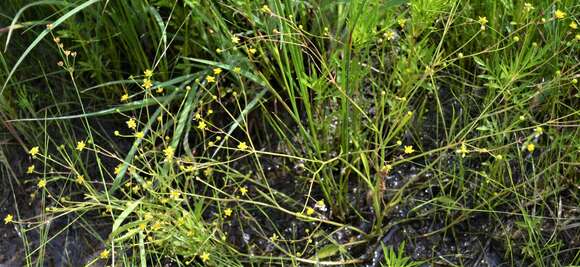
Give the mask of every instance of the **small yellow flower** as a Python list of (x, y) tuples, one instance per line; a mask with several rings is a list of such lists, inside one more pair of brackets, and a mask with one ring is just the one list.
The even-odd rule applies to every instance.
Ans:
[(136, 129), (137, 126), (136, 121), (134, 118), (132, 118), (127, 121), (126, 122), (127, 125), (129, 129)]
[(543, 128), (539, 126), (535, 128), (534, 131), (535, 136), (538, 137), (543, 134)]
[(388, 40), (389, 40), (389, 41), (394, 39), (395, 37), (395, 32), (391, 30), (388, 30), (388, 31), (384, 33), (384, 37)]
[(109, 250), (104, 250), (99, 254), (101, 259), (105, 259), (109, 258), (110, 253)]
[(200, 256), (200, 258), (202, 261), (202, 262), (206, 263), (205, 262), (209, 261), (210, 257), (210, 254), (207, 252), (203, 252)]
[(402, 141), (401, 140), (397, 140), (396, 143), (399, 147), (400, 146), (402, 145)]
[(276, 242), (278, 239), (278, 235), (274, 233), (270, 238), (270, 239), (272, 242)]
[(233, 69), (234, 73), (240, 73), (241, 72), (241, 68), (240, 67), (236, 67)]
[(37, 155), (39, 152), (39, 147), (37, 146), (33, 147), (29, 150), (29, 152), (28, 153), (33, 157)]
[(392, 170), (393, 166), (389, 164), (387, 164), (381, 168), (381, 171), (385, 172), (386, 173), (387, 173)]
[(142, 86), (146, 89), (150, 89), (153, 85), (152, 81), (149, 79), (145, 79), (144, 81), (143, 79), (143, 83)]
[(271, 13), (271, 8), (270, 10), (269, 6), (265, 5), (263, 5), (260, 10), (261, 12), (266, 13)]
[(35, 169), (35, 165), (30, 165), (27, 169), (26, 173), (28, 174), (32, 174), (33, 173)]
[(122, 169), (123, 165), (124, 164), (119, 164), (116, 168), (115, 166), (114, 173), (115, 175), (119, 175)]
[(168, 147), (164, 149), (163, 152), (165, 156), (166, 161), (170, 161), (173, 159), (174, 153), (174, 149), (172, 147)]
[(488, 21), (486, 16), (480, 17), (482, 16), (478, 17), (478, 21), (481, 25), (485, 25), (489, 22)]
[(206, 78), (207, 83), (210, 83), (215, 82), (215, 77), (210, 75), (209, 74)]
[(535, 149), (535, 145), (531, 143), (527, 145), (527, 149), (529, 152), (533, 152)]
[(222, 71), (222, 69), (220, 68), (215, 68), (214, 67), (213, 72), (215, 75), (219, 75)]
[(76, 183), (81, 184), (83, 184), (85, 179), (84, 176), (80, 175), (79, 174), (76, 178)]
[(127, 94), (123, 94), (120, 99), (121, 102), (125, 102), (128, 101), (129, 97), (129, 95)]
[(502, 160), (503, 158), (504, 157), (500, 154), (495, 156), (497, 160)]
[(246, 150), (248, 147), (246, 143), (247, 142), (240, 142), (237, 147), (238, 149), (242, 150)]
[(38, 185), (37, 183), (38, 188), (45, 188), (47, 184), (47, 181), (45, 179), (41, 179), (40, 181), (39, 179)]
[(138, 131), (140, 132), (136, 132), (134, 135), (135, 137), (139, 139), (144, 138), (144, 132), (142, 131)]
[(144, 76), (147, 78), (151, 78), (153, 75), (153, 71), (149, 69), (146, 69), (144, 72)]
[(527, 12), (529, 12), (535, 9), (532, 4), (531, 4), (527, 2), (525, 3), (524, 4), (524, 10)]
[(397, 22), (401, 28), (404, 28), (406, 24), (407, 20), (406, 22), (406, 19), (402, 18), (399, 18), (397, 21)]
[(240, 192), (242, 196), (243, 194), (243, 196), (247, 194), (248, 190), (249, 189), (245, 186), (244, 186), (240, 188)]
[(576, 22), (574, 21), (572, 21), (569, 25), (569, 27), (575, 30), (579, 27), (578, 26)]
[(239, 37), (238, 37), (234, 35), (231, 37), (231, 39), (232, 43), (237, 44), (238, 44), (240, 40)]
[(405, 146), (404, 149), (404, 153), (407, 154), (411, 154), (416, 151), (414, 150), (413, 146)]
[(326, 211), (326, 206), (324, 200), (320, 200), (316, 202), (315, 207), (322, 211)]
[(205, 130), (207, 127), (206, 123), (204, 121), (200, 121), (198, 125), (198, 129), (203, 130)]
[(554, 16), (557, 19), (562, 19), (566, 17), (566, 13), (558, 9), (558, 10), (555, 11)]
[(462, 154), (460, 155), (464, 158), (469, 151), (466, 146), (465, 143), (462, 143), (460, 149), (456, 151), (458, 152), (456, 153)]
[(180, 192), (176, 190), (171, 190), (170, 194), (170, 198), (174, 199), (178, 199), (180, 196)]
[(86, 143), (82, 140), (77, 142), (76, 150), (81, 151), (83, 151), (85, 149), (86, 145)]
[(580, 41), (580, 34), (576, 34), (575, 37), (576, 40), (579, 41)]
[(13, 222), (13, 215), (9, 214), (4, 218), (4, 224), (8, 224), (12, 222)]
[(231, 216), (232, 212), (233, 212), (231, 208), (228, 208), (224, 210), (224, 217), (228, 217)]
[(156, 91), (158, 94), (162, 94), (164, 92), (164, 88), (162, 87), (158, 87)]
[(313, 215), (315, 212), (315, 210), (313, 208), (309, 207), (306, 209), (306, 214), (309, 216)]
[(254, 48), (250, 48), (249, 47), (248, 52), (250, 55), (253, 55), (258, 51)]
[(488, 22), (487, 18), (485, 16), (481, 17), (481, 15), (478, 19), (478, 23), (479, 22), (481, 26), (481, 30), (485, 30), (486, 29), (486, 25)]

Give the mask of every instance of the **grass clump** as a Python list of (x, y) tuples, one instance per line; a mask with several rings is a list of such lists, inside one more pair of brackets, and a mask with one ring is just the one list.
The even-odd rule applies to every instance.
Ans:
[(0, 102), (3, 170), (6, 174), (4, 223), (19, 234), (22, 260), (8, 263), (24, 265), (65, 264), (81, 265), (170, 266), (354, 265), (389, 266), (506, 264), (511, 265), (563, 266), (579, 264), (578, 189), (579, 114), (578, 71), (578, 6), (571, 1), (540, 1), (528, 2), (441, 0), (384, 1), (182, 1), (47, 1), (31, 4), (17, 0), (1, 4), (0, 39), (5, 45), (2, 55)]

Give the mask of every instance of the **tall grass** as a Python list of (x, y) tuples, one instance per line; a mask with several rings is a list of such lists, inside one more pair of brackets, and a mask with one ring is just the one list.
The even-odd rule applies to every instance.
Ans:
[(86, 265), (105, 263), (127, 266), (187, 265), (230, 266), (295, 265), (357, 265), (414, 266), (420, 264), (473, 265), (482, 260), (513, 265), (561, 266), (579, 264), (578, 235), (578, 106), (578, 6), (572, 1), (465, 1), (455, 0), (265, 1), (41, 1), (28, 6), (26, 1), (15, 0), (0, 4), (1, 79), (0, 112), (7, 138), (2, 151), (22, 151), (27, 165), (15, 167), (20, 175), (8, 179), (34, 191), (29, 201), (40, 204), (41, 210), (30, 218), (17, 215), (21, 205), (13, 213), (25, 247), (23, 264), (41, 266), (55, 257), (47, 247), (79, 230), (92, 246), (76, 259)]

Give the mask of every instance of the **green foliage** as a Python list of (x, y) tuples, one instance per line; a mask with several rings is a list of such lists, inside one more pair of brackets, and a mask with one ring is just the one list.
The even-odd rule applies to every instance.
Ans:
[[(512, 265), (563, 266), (578, 263), (578, 251), (571, 241), (579, 233), (573, 217), (580, 202), (577, 173), (579, 143), (578, 49), (578, 6), (572, 1), (367, 0), (345, 1), (237, 0), (199, 1), (26, 1), (0, 1), (0, 55), (0, 137), (0, 152), (27, 151), (38, 146), (39, 155), (28, 155), (21, 172), (32, 195), (26, 200), (42, 208), (31, 218), (15, 217), (27, 254), (22, 264), (42, 266), (50, 257), (48, 247), (74, 227), (85, 229), (87, 238), (101, 243), (87, 262), (133, 266), (160, 266), (170, 261), (180, 265), (237, 266), (286, 265), (362, 265), (367, 248), (376, 245), (393, 225), (410, 230), (396, 237), (405, 242), (397, 249), (381, 244), (386, 266), (415, 266), (425, 264), (471, 265), (488, 246), (459, 247), (443, 256), (447, 243), (410, 258), (404, 254), (405, 245), (418, 246), (448, 237), (461, 244), (469, 235), (492, 243), (502, 261)], [(49, 218), (64, 221), (65, 230), (57, 229)], [(106, 235), (96, 230), (106, 224)], [(39, 226), (28, 229), (23, 222)]]

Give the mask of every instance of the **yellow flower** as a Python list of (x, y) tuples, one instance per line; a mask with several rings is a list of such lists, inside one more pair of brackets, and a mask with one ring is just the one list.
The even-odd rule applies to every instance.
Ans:
[(167, 161), (171, 161), (173, 159), (174, 153), (174, 149), (172, 147), (168, 147), (164, 149), (163, 152), (165, 156), (165, 158)]
[(539, 126), (535, 128), (534, 131), (535, 136), (538, 137), (543, 134), (543, 128)]
[(246, 150), (248, 147), (246, 143), (247, 142), (240, 142), (237, 147), (238, 149), (242, 150)]
[(86, 146), (86, 143), (82, 140), (77, 142), (76, 150), (81, 151), (83, 151)]
[(320, 200), (316, 202), (315, 207), (322, 211), (326, 211), (326, 206), (324, 200)]
[(198, 129), (203, 130), (205, 130), (207, 127), (206, 123), (204, 121), (200, 121), (198, 125)]
[(404, 28), (406, 23), (406, 19), (402, 18), (401, 18), (397, 20), (397, 22), (401, 28)]
[(35, 169), (35, 165), (30, 165), (27, 169), (26, 173), (31, 174), (33, 173)]
[(575, 39), (578, 41), (580, 41), (580, 34), (576, 34)]
[(116, 168), (115, 166), (114, 173), (115, 175), (119, 175), (122, 169), (123, 165), (124, 164), (119, 164)]
[(414, 150), (413, 146), (405, 146), (404, 149), (404, 153), (407, 154), (411, 154), (416, 151)]
[(105, 259), (109, 258), (109, 254), (110, 254), (109, 250), (104, 250), (100, 253), (100, 257), (101, 259)]
[(39, 147), (37, 146), (33, 147), (29, 150), (29, 152), (28, 153), (33, 157), (37, 155), (39, 152)]
[(381, 170), (382, 171), (386, 173), (388, 173), (391, 169), (392, 171), (393, 166), (389, 164), (388, 164), (384, 166), (383, 166)]
[(270, 10), (269, 6), (265, 5), (263, 5), (260, 10), (261, 12), (266, 13), (271, 13), (271, 8)]
[(181, 193), (176, 190), (171, 190), (170, 195), (171, 198), (174, 199), (178, 199), (180, 195), (180, 194)]
[(219, 75), (222, 71), (222, 69), (220, 68), (215, 68), (214, 67), (213, 72), (215, 75)]
[(481, 25), (481, 30), (485, 30), (486, 29), (486, 25), (488, 22), (487, 18), (484, 15), (483, 17), (479, 17), (478, 20), (478, 21)]
[(527, 149), (529, 152), (533, 152), (535, 149), (535, 145), (531, 143), (527, 145)]
[(240, 67), (236, 67), (232, 70), (236, 73), (240, 73), (241, 72), (241, 68)]
[(240, 190), (241, 195), (246, 195), (248, 191), (248, 189), (245, 185), (244, 187), (241, 187)]
[(213, 76), (208, 75), (206, 78), (207, 83), (210, 83), (215, 82), (215, 77)]
[(232, 43), (237, 44), (239, 43), (239, 38), (237, 36), (233, 35), (231, 38)]
[(531, 4), (527, 2), (525, 3), (524, 4), (524, 10), (527, 12), (529, 12), (535, 9), (532, 4)]
[(555, 11), (554, 16), (557, 19), (562, 19), (566, 17), (566, 13), (558, 9), (558, 10)]
[(149, 79), (145, 79), (144, 81), (143, 79), (143, 83), (142, 86), (146, 89), (150, 89), (153, 85), (152, 81)]
[(134, 134), (136, 138), (140, 139), (143, 138), (144, 138), (144, 132), (142, 131), (138, 131), (140, 132), (137, 132)]
[(572, 21), (569, 25), (569, 27), (575, 30), (579, 27), (578, 26), (576, 22), (574, 21)]
[(278, 239), (278, 235), (274, 233), (271, 237), (270, 239), (272, 242), (276, 242)]
[(120, 102), (124, 102), (128, 101), (129, 97), (129, 95), (127, 94), (123, 94), (120, 99), (122, 101)]
[(249, 54), (253, 55), (258, 51), (254, 48), (249, 48), (248, 51)]
[(136, 129), (137, 123), (136, 125), (136, 120), (133, 118), (132, 118), (127, 121), (126, 122), (127, 125), (129, 129)]
[(207, 252), (203, 252), (200, 256), (200, 258), (202, 261), (202, 262), (206, 263), (205, 262), (209, 261), (210, 257), (210, 254)]
[(162, 87), (158, 87), (156, 91), (159, 95), (160, 94), (164, 92), (164, 88)]
[(7, 224), (13, 222), (13, 215), (9, 214), (4, 218), (4, 224)]
[(306, 214), (309, 216), (313, 215), (315, 212), (315, 210), (313, 208), (309, 207), (306, 209)]
[(497, 160), (502, 160), (503, 158), (504, 157), (500, 154), (495, 156)]
[(485, 26), (488, 22), (487, 18), (485, 17), (487, 16), (480, 17), (482, 16), (478, 17), (478, 21), (480, 24)]
[(147, 78), (151, 78), (153, 75), (153, 71), (149, 69), (146, 69), (144, 72), (144, 76)]
[(76, 183), (81, 184), (83, 184), (85, 179), (84, 180), (84, 176), (80, 175), (79, 174), (76, 178)]
[(47, 184), (47, 181), (45, 179), (41, 179), (38, 183), (37, 186), (40, 188), (45, 188)]
[(232, 212), (233, 212), (231, 208), (228, 208), (224, 210), (224, 217), (228, 217), (231, 216)]
[(461, 154), (463, 158), (464, 158), (469, 151), (466, 146), (465, 143), (462, 143), (460, 148), (461, 149), (457, 150), (457, 153)]
[(384, 37), (388, 40), (389, 40), (389, 41), (394, 39), (395, 37), (395, 32), (391, 30), (388, 30), (388, 31), (384, 33)]

